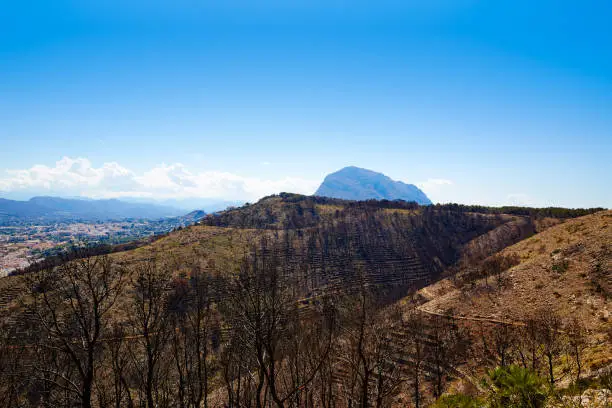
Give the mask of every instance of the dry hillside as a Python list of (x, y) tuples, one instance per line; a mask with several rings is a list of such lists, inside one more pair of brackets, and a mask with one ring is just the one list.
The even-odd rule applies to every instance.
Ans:
[(611, 302), (612, 288), (612, 231), (611, 227), (612, 211), (604, 211), (590, 215), (569, 220), (502, 250), (500, 255), (513, 256), (518, 255), (519, 264), (500, 274), (500, 279), (491, 277), (470, 281), (465, 279), (466, 271), (462, 271), (455, 277), (442, 280), (419, 291), (424, 301), (419, 310), (431, 314), (453, 315), (460, 319), (477, 322), (497, 321), (512, 322), (517, 324), (543, 310), (553, 310), (563, 318), (578, 317), (589, 332), (589, 349), (587, 367), (593, 370), (609, 365), (612, 361), (612, 306)]
[[(187, 399), (194, 401), (191, 406), (253, 406), (271, 406), (260, 401), (270, 396), (278, 407), (356, 406), (422, 406), (437, 399), (458, 380), (476, 387), (481, 373), (469, 370), (474, 367), (495, 367), (497, 358), (479, 349), (481, 343), (495, 343), (501, 336), (461, 324), (468, 318), (486, 321), (507, 318), (515, 322), (543, 307), (582, 316), (590, 331), (587, 370), (607, 364), (609, 273), (609, 212), (569, 221), (533, 237), (546, 217), (561, 219), (582, 215), (586, 210), (506, 208), (502, 209), (456, 205), (420, 206), (413, 203), (382, 201), (357, 202), (283, 194), (208, 217), (197, 225), (181, 229), (141, 245), (132, 245), (103, 258), (76, 251), (72, 258), (0, 280), (0, 406), (187, 406)], [(519, 265), (505, 273), (479, 282), (480, 266), (497, 256)], [(455, 278), (423, 289), (420, 294), (429, 301), (421, 305), (411, 296), (409, 312), (393, 302), (463, 267)], [(542, 367), (541, 340), (538, 336), (533, 361)], [(450, 312), (465, 317), (454, 321), (435, 315)], [(497, 272), (506, 263), (489, 263)]]

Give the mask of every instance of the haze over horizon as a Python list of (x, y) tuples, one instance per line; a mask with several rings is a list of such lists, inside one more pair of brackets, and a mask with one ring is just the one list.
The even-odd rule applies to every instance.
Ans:
[(612, 207), (612, 159), (612, 51), (610, 47), (612, 4), (603, 1), (571, 2), (511, 2), (461, 1), (355, 4), (313, 2), (282, 5), (265, 2), (258, 5), (234, 2), (229, 5), (183, 2), (77, 3), (61, 1), (6, 5), (0, 21), (0, 167), (0, 198), (24, 199), (36, 195), (244, 200), (249, 201), (280, 191), (312, 194), (326, 175), (350, 164), (370, 169), (421, 188), (435, 202), (456, 202), (469, 204), (586, 207)]

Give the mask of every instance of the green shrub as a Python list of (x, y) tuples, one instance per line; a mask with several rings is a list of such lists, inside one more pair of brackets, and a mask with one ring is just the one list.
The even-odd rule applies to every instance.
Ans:
[(489, 399), (491, 408), (539, 408), (544, 407), (547, 396), (545, 381), (532, 371), (515, 365), (505, 367), (499, 367), (489, 372), (489, 378), (484, 382), (490, 387)]
[(569, 265), (569, 264), (568, 260), (564, 259), (559, 261), (555, 261), (552, 266), (553, 273), (554, 272), (559, 273), (559, 274), (563, 273), (568, 269)]

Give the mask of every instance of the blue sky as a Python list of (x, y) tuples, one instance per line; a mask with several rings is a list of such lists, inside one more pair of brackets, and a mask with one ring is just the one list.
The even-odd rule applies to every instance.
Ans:
[(608, 1), (384, 1), (322, 2), (86, 1), (9, 2), (0, 13), (0, 197), (23, 198), (36, 194), (167, 198), (208, 197), (252, 200), (281, 189), (311, 194), (324, 175), (349, 164), (380, 171), (396, 179), (417, 184), (436, 202), (612, 207), (612, 43), (612, 4)]

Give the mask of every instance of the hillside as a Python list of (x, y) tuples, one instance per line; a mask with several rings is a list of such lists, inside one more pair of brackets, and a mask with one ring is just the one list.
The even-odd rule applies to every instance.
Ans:
[[(529, 217), (493, 214), (481, 214), (465, 211), (460, 208), (421, 207), (413, 203), (382, 201), (357, 202), (319, 197), (310, 197), (284, 193), (264, 198), (256, 203), (206, 216), (198, 224), (171, 232), (147, 244), (111, 255), (120, 262), (131, 265), (152, 258), (187, 257), (196, 252), (212, 262), (220, 274), (231, 274), (246, 254), (263, 239), (279, 240), (284, 242), (281, 256), (287, 265), (288, 273), (303, 276), (297, 285), (302, 296), (311, 296), (331, 288), (348, 290), (358, 284), (361, 279), (386, 291), (397, 291), (397, 295), (437, 280), (446, 268), (458, 261), (475, 242), (481, 242), (480, 248), (485, 254), (511, 244), (533, 233)], [(496, 244), (490, 247), (480, 241), (488, 241), (487, 236), (494, 236)]]
[[(420, 205), (401, 201), (349, 201), (284, 193), (264, 198), (258, 202), (207, 216), (195, 225), (173, 231), (143, 245), (101, 257), (74, 258), (55, 267), (0, 279), (0, 404), (8, 406), (38, 406), (49, 401), (60, 407), (92, 397), (113, 406), (163, 406), (168, 401), (195, 400), (194, 406), (270, 406), (293, 408), (308, 406), (368, 406), (391, 407), (426, 406), (458, 383), (477, 387), (484, 367), (494, 367), (497, 359), (481, 345), (499, 338), (467, 319), (442, 317), (431, 302), (453, 291), (452, 287), (432, 283), (461, 267), (456, 282), (467, 279), (483, 260), (561, 227), (577, 230), (576, 221), (600, 218), (600, 214), (563, 222), (547, 231), (533, 236), (542, 216), (551, 216), (549, 209), (511, 209), (518, 214), (506, 214), (500, 209), (445, 205)], [(604, 339), (595, 344), (586, 367), (605, 364)], [(584, 237), (605, 239), (607, 218), (596, 226), (604, 234)], [(560, 216), (571, 217), (586, 211), (563, 210)], [(477, 300), (481, 292), (468, 285)], [(604, 278), (598, 290), (608, 291)], [(39, 367), (53, 367), (51, 374)], [(275, 403), (261, 403), (270, 397)]]
[[(388, 289), (399, 289), (404, 290), (436, 280), (445, 269), (459, 259), (470, 242), (485, 234), (498, 232), (499, 245), (506, 246), (534, 233), (528, 217), (493, 214), (482, 214), (417, 205), (413, 203), (385, 201), (367, 201), (357, 202), (319, 197), (309, 197), (287, 194), (265, 198), (256, 203), (203, 218), (201, 224), (213, 227), (222, 227), (237, 231), (245, 229), (276, 231), (288, 243), (284, 254), (289, 264), (301, 269), (300, 273), (308, 275), (306, 292), (316, 291), (328, 286), (350, 287), (358, 283), (357, 274), (362, 274), (366, 282)], [(497, 229), (506, 224), (523, 226), (510, 234)]]
[(604, 211), (567, 221), (501, 250), (497, 256), (516, 258), (516, 265), (499, 274), (486, 277), (464, 269), (454, 277), (445, 279), (417, 291), (423, 302), (419, 307), (421, 311), (434, 315), (451, 315), (462, 320), (481, 323), (492, 322), (514, 322), (521, 323), (544, 313), (553, 312), (564, 320), (576, 318), (584, 325), (589, 334), (588, 356), (586, 366), (588, 370), (597, 370), (612, 364), (610, 349), (612, 342), (612, 231), (611, 227), (612, 211)]
[[(197, 224), (174, 231), (136, 249), (112, 255), (122, 261), (132, 262), (152, 257), (179, 256), (197, 251), (203, 256), (226, 265), (230, 263), (237, 264), (262, 238), (284, 241), (283, 257), (289, 266), (290, 273), (308, 274), (307, 284), (302, 288), (306, 294), (330, 286), (350, 286), (356, 284), (355, 274), (362, 274), (366, 282), (384, 287), (405, 290), (438, 280), (447, 268), (462, 260), (481, 259), (534, 234), (541, 222), (536, 209), (530, 211), (509, 209), (522, 215), (504, 214), (493, 208), (476, 208), (454, 205), (420, 206), (414, 203), (383, 200), (356, 201), (283, 193), (263, 198), (255, 203), (205, 216), (203, 212), (195, 212), (177, 218), (176, 226), (184, 226), (199, 220)], [(560, 218), (547, 218), (549, 224), (559, 223)], [(572, 216), (575, 212), (569, 211), (564, 216)]]
[(326, 176), (323, 182), (314, 194), (320, 196), (344, 199), (349, 200), (366, 200), (373, 199), (380, 200), (384, 199), (389, 200), (400, 200), (417, 203), (423, 205), (431, 204), (430, 199), (415, 185), (393, 180), (384, 174), (361, 168), (350, 166), (330, 174)]

